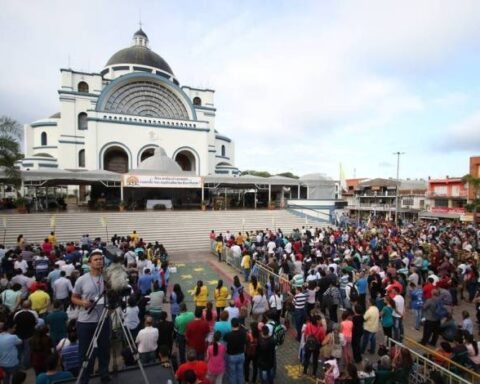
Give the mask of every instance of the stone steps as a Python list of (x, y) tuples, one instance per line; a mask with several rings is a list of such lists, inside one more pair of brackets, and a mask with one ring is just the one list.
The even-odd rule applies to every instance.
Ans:
[[(209, 249), (209, 234), (212, 229), (217, 233), (229, 230), (233, 233), (269, 228), (280, 228), (286, 233), (290, 233), (293, 228), (301, 228), (305, 223), (305, 219), (292, 214), (285, 210), (254, 210), (226, 211), (172, 211), (126, 212), (53, 213), (17, 214), (4, 215), (7, 225), (5, 236), (5, 244), (10, 245), (15, 245), (18, 234), (23, 234), (27, 242), (41, 243), (51, 230), (51, 219), (55, 216), (55, 231), (59, 242), (74, 241), (79, 241), (82, 234), (88, 233), (91, 238), (101, 237), (103, 239), (109, 238), (116, 234), (120, 236), (130, 234), (135, 230), (147, 242), (159, 241), (170, 251), (192, 250), (192, 246), (201, 249)], [(106, 229), (102, 224), (102, 218), (108, 224)], [(321, 224), (309, 222), (313, 227)], [(0, 242), (4, 242), (2, 237), (0, 231)], [(0, 227), (4, 225), (0, 218)]]

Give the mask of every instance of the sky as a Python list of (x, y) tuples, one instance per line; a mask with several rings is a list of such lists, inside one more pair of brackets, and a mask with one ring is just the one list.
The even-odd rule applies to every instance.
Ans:
[(397, 159), (393, 152), (404, 152), (400, 159), (400, 178), (462, 176), (468, 172), (469, 156), (480, 155), (480, 0), (417, 0), (413, 1), (367, 0), (363, 1), (305, 0), (210, 0), (102, 1), (0, 0), (0, 74), (0, 115), (7, 115), (24, 124), (49, 116), (59, 110), (60, 67), (98, 73), (116, 51), (129, 46), (140, 19), (150, 41), (150, 47), (167, 61), (182, 85), (215, 89), (216, 129), (234, 140), (237, 168), (263, 170), (273, 173), (290, 172), (299, 175), (320, 172), (338, 180), (340, 163), (347, 177), (396, 177)]

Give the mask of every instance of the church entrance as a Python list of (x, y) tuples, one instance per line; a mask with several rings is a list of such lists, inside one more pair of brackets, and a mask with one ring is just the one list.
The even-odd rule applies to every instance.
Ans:
[(128, 168), (128, 155), (123, 148), (114, 146), (109, 148), (105, 151), (103, 161), (105, 171), (106, 170), (119, 173), (127, 173), (129, 169)]

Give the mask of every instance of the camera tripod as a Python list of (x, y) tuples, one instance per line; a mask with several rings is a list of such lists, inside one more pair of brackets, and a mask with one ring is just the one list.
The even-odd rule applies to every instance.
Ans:
[[(129, 349), (135, 361), (138, 365), (142, 374), (145, 384), (150, 384), (149, 380), (146, 374), (142, 363), (139, 358), (139, 354), (135, 344), (135, 342), (129, 328), (124, 326), (124, 321), (120, 315), (116, 308), (111, 309), (106, 305), (105, 305), (100, 316), (97, 326), (82, 363), (81, 369), (77, 378), (76, 384), (80, 384), (83, 375), (88, 368), (89, 363), (98, 344), (97, 343), (99, 337), (102, 331), (104, 325), (111, 311), (113, 316), (117, 321), (121, 328)], [(107, 295), (103, 294), (101, 295), (90, 309), (90, 312), (96, 305), (102, 296), (105, 296), (105, 300)]]

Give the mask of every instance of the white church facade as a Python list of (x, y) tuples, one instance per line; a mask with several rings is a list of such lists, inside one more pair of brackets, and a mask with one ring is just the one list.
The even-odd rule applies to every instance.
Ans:
[(87, 73), (61, 68), (61, 86), (59, 90), (60, 112), (41, 120), (25, 125), (24, 146), (25, 156), (21, 165), (22, 169), (106, 170), (124, 174), (141, 167), (141, 162), (160, 151), (178, 164), (179, 170), (196, 176), (219, 175), (236, 175), (240, 172), (235, 166), (235, 150), (233, 140), (215, 131), (215, 116), (214, 91), (181, 85), (166, 61), (150, 49), (147, 35), (141, 29), (134, 34), (132, 45), (115, 53), (108, 61), (104, 69), (98, 73)]

